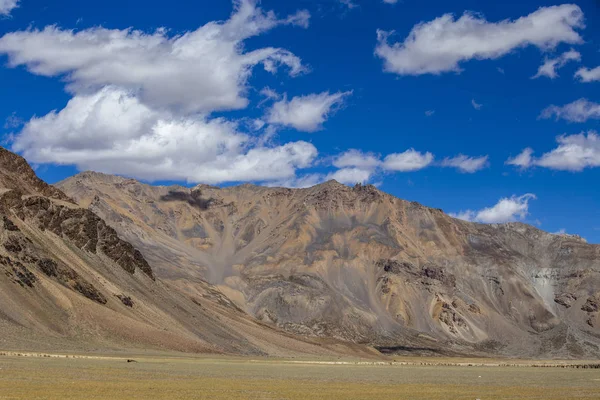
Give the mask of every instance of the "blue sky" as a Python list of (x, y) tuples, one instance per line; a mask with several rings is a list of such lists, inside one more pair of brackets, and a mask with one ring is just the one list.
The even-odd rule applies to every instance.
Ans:
[(3, 64), (0, 73), (4, 94), (0, 100), (0, 118), (5, 118), (3, 144), (25, 156), (43, 179), (53, 183), (86, 169), (131, 176), (146, 181), (230, 185), (242, 182), (301, 187), (334, 178), (348, 184), (369, 182), (394, 195), (441, 209), (465, 219), (482, 222), (525, 221), (548, 231), (579, 234), (591, 242), (600, 243), (600, 139), (596, 134), (600, 113), (600, 25), (600, 3), (591, 0), (572, 3), (549, 1), (429, 1), (340, 0), (252, 1), (206, 0), (165, 2), (129, 0), (90, 2), (67, 0), (0, 0), (0, 56)]

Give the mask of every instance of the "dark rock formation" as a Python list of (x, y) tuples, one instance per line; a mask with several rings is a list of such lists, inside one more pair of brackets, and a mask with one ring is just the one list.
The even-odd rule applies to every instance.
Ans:
[(564, 294), (557, 295), (554, 300), (557, 304), (561, 305), (566, 308), (570, 308), (575, 301), (578, 300), (576, 296), (570, 293), (562, 293)]
[(600, 300), (598, 296), (592, 296), (587, 299), (586, 303), (582, 306), (581, 310), (588, 312), (598, 312), (600, 309)]
[(126, 306), (132, 308), (134, 305), (134, 303), (131, 297), (123, 295), (117, 295), (117, 298)]

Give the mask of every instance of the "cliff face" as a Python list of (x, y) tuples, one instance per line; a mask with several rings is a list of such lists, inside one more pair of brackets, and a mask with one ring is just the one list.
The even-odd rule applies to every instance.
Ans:
[(600, 246), (590, 245), (577, 237), (552, 235), (523, 224), (481, 225), (456, 220), (435, 209), (395, 198), (367, 185), (350, 188), (333, 181), (307, 189), (295, 190), (247, 185), (223, 189), (202, 185), (190, 189), (182, 187), (153, 187), (129, 179), (93, 173), (83, 173), (56, 185), (80, 204), (98, 214), (124, 238), (139, 248), (157, 275), (186, 293), (195, 292), (195, 283), (208, 280), (240, 308), (265, 323), (301, 335), (328, 337), (381, 346), (391, 351), (413, 347), (465, 351), (480, 351), (523, 356), (587, 357), (600, 355), (600, 320), (597, 307), (600, 289)]
[(193, 291), (177, 291), (167, 282), (157, 279), (146, 258), (93, 211), (79, 206), (60, 190), (39, 180), (24, 159), (0, 148), (0, 350), (67, 351), (172, 350), (190, 352), (264, 355), (325, 354), (375, 354), (368, 349), (352, 348), (334, 343), (299, 340), (254, 321), (214, 287), (201, 279), (193, 283)]

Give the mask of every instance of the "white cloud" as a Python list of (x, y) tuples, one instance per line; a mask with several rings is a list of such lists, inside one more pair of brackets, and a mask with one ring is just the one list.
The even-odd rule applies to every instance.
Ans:
[(568, 121), (581, 123), (585, 122), (589, 119), (600, 119), (600, 104), (592, 102), (584, 98), (582, 98), (566, 105), (562, 106), (551, 105), (541, 112), (540, 118), (547, 119), (554, 117), (557, 119), (563, 119)]
[(461, 154), (452, 158), (446, 158), (441, 162), (441, 166), (446, 167), (450, 167), (455, 168), (465, 173), (474, 173), (485, 168), (488, 164), (488, 156), (476, 157), (470, 157)]
[(0, 15), (6, 16), (10, 15), (11, 11), (19, 6), (19, 0), (0, 0)]
[(426, 112), (425, 110), (425, 115), (428, 117), (430, 117), (434, 115), (435, 114), (435, 110), (427, 110)]
[(390, 171), (407, 172), (420, 170), (427, 167), (432, 164), (434, 157), (432, 153), (422, 153), (412, 149), (410, 149), (402, 153), (391, 154), (386, 157), (382, 165), (384, 169)]
[(477, 110), (481, 110), (483, 106), (482, 104), (478, 104), (475, 100), (476, 99), (472, 99), (471, 103), (474, 109)]
[(384, 60), (384, 71), (404, 75), (440, 74), (446, 72), (461, 72), (460, 63), (470, 60), (497, 59), (516, 49), (532, 45), (544, 50), (552, 49), (560, 43), (581, 44), (582, 39), (575, 29), (583, 28), (583, 12), (576, 4), (566, 4), (558, 6), (543, 7), (525, 17), (512, 21), (489, 22), (479, 14), (465, 12), (458, 20), (451, 14), (446, 14), (432, 21), (417, 24), (402, 43), (389, 43), (392, 32), (378, 31), (378, 42), (374, 53)]
[(378, 155), (371, 153), (365, 153), (355, 149), (351, 149), (335, 157), (332, 163), (338, 170), (326, 176), (323, 180), (328, 180), (333, 179), (341, 183), (352, 185), (358, 183), (367, 183), (377, 171), (380, 167), (382, 163)]
[(357, 168), (342, 168), (328, 175), (325, 180), (333, 179), (339, 182), (344, 184), (353, 185), (357, 183), (364, 183), (368, 182), (373, 174), (372, 170)]
[(368, 183), (375, 173), (375, 170), (349, 167), (351, 168), (342, 168), (327, 174), (314, 173), (288, 179), (270, 182), (265, 183), (267, 186), (276, 187), (299, 188), (304, 188), (311, 187), (330, 180), (335, 180), (340, 183), (347, 185), (354, 185), (358, 183)]
[(529, 201), (537, 199), (534, 194), (526, 194), (522, 196), (513, 196), (509, 198), (503, 198), (494, 206), (477, 211), (469, 210), (450, 214), (452, 217), (472, 222), (489, 223), (504, 223), (522, 220), (528, 216), (529, 212)]
[(234, 0), (235, 9), (229, 20), (222, 22), (210, 22), (194, 31), (170, 37), (166, 29), (160, 29), (151, 34), (132, 29), (114, 30), (97, 27), (80, 31), (64, 30), (54, 26), (49, 26), (42, 30), (35, 29), (9, 33), (0, 38), (0, 52), (8, 55), (10, 67), (24, 65), (34, 74), (46, 76), (65, 76), (70, 91), (77, 94), (88, 93), (110, 85), (118, 86), (137, 93), (142, 102), (155, 108), (165, 108), (188, 113), (245, 108), (248, 102), (246, 97), (247, 83), (255, 66), (262, 64), (267, 71), (275, 73), (279, 66), (286, 66), (292, 76), (306, 71), (300, 59), (289, 51), (281, 48), (265, 47), (245, 52), (244, 41), (281, 25), (294, 25), (306, 27), (310, 16), (306, 10), (282, 19), (277, 18), (273, 12), (265, 12), (256, 6), (256, 0)]
[(378, 156), (372, 153), (364, 153), (358, 150), (352, 149), (346, 152), (336, 156), (333, 162), (333, 165), (338, 168), (356, 167), (366, 169), (373, 169), (378, 167), (381, 163), (381, 162)]
[(521, 154), (513, 159), (508, 159), (507, 164), (514, 165), (524, 168), (538, 166), (556, 170), (561, 170), (574, 172), (578, 172), (588, 168), (593, 168), (600, 167), (600, 137), (595, 131), (591, 131), (586, 134), (565, 135), (557, 137), (558, 146), (554, 149), (538, 158), (533, 157), (533, 150), (529, 148), (524, 150)]
[(266, 114), (267, 121), (272, 124), (292, 127), (300, 131), (310, 132), (314, 132), (322, 129), (324, 123), (330, 115), (337, 111), (343, 104), (346, 97), (353, 92), (339, 92), (331, 94), (327, 91), (319, 94), (312, 94), (293, 98), (289, 102), (286, 97), (281, 100), (273, 104)]
[(600, 81), (600, 66), (599, 66), (592, 69), (586, 68), (585, 67), (580, 69), (576, 72), (575, 77), (580, 79), (581, 82), (589, 82)]
[[(73, 96), (65, 108), (31, 120), (12, 139), (12, 149), (21, 153), (32, 162), (74, 165), (78, 168), (126, 175), (146, 180), (169, 180), (212, 183), (247, 181), (268, 182), (297, 179), (296, 172), (311, 165), (318, 155), (316, 148), (310, 143), (299, 141), (279, 145), (272, 143), (273, 131), (262, 119), (241, 118), (238, 122), (222, 118), (210, 118), (213, 112), (247, 107), (248, 82), (255, 66), (262, 65), (267, 72), (275, 73), (280, 66), (286, 66), (292, 76), (306, 71), (299, 58), (284, 49), (269, 46), (247, 51), (244, 41), (281, 25), (308, 26), (309, 12), (301, 11), (282, 19), (258, 7), (258, 0), (234, 0), (234, 11), (228, 20), (210, 22), (194, 31), (172, 36), (163, 28), (150, 34), (132, 29), (111, 30), (100, 27), (79, 31), (64, 30), (55, 26), (6, 34), (0, 40), (0, 53), (7, 53), (10, 67), (25, 66), (32, 74), (64, 77)], [(274, 99), (275, 92), (262, 91)], [(240, 127), (254, 134), (245, 134)]]
[(307, 174), (302, 176), (281, 180), (267, 182), (263, 185), (270, 187), (300, 188), (306, 188), (314, 186), (321, 183), (325, 181), (325, 176), (321, 174)]
[(332, 158), (331, 165), (338, 169), (332, 172), (324, 174), (308, 174), (300, 177), (277, 181), (271, 184), (275, 186), (296, 187), (305, 187), (333, 179), (343, 184), (352, 185), (359, 183), (367, 183), (371, 181), (382, 172), (414, 172), (434, 165), (455, 168), (463, 172), (473, 173), (487, 166), (488, 157), (470, 157), (462, 155), (446, 159), (440, 163), (434, 164), (434, 155), (428, 152), (423, 153), (410, 149), (402, 153), (393, 153), (381, 160), (380, 155), (372, 153), (366, 153), (355, 149), (351, 149)]
[[(333, 161), (333, 165), (341, 170), (329, 175), (328, 179), (335, 179), (343, 183), (355, 183), (359, 182), (364, 183), (370, 180), (378, 171), (397, 172), (411, 172), (423, 169), (434, 164), (434, 155), (429, 152), (423, 153), (410, 149), (402, 153), (396, 153), (390, 154), (382, 161), (379, 156), (372, 153), (365, 153), (358, 150), (350, 150), (335, 157)], [(488, 165), (488, 156), (478, 157), (469, 157), (462, 154), (451, 158), (446, 158), (441, 162), (437, 164), (438, 166), (455, 168), (462, 172), (469, 173), (474, 173), (484, 168)]]
[(582, 133), (577, 135), (561, 136), (556, 139), (560, 146), (550, 152), (543, 155), (536, 161), (536, 165), (552, 169), (574, 171), (581, 171), (586, 168), (600, 167), (600, 138), (596, 132), (591, 132), (586, 135)]
[(581, 62), (581, 54), (573, 49), (564, 53), (556, 58), (546, 58), (543, 64), (538, 68), (538, 72), (531, 79), (536, 79), (543, 76), (553, 79), (558, 77), (557, 69), (564, 67), (568, 62), (573, 61)]
[(532, 165), (533, 161), (533, 157), (532, 156), (534, 152), (532, 148), (526, 148), (518, 155), (513, 158), (509, 158), (506, 162), (507, 165), (512, 165), (524, 169), (528, 168)]
[(22, 153), (30, 162), (74, 165), (81, 170), (90, 169), (111, 174), (123, 174), (145, 180), (182, 180), (193, 182), (215, 183), (242, 181), (264, 181), (294, 178), (297, 169), (310, 166), (317, 156), (317, 149), (311, 144), (302, 141), (267, 147), (260, 144), (251, 137), (237, 131), (237, 124), (220, 118), (210, 119), (198, 116), (190, 117), (175, 116), (168, 112), (156, 111), (142, 103), (135, 95), (116, 88), (106, 88), (95, 94), (75, 96), (61, 112), (52, 112), (42, 118), (33, 118), (14, 139), (12, 149)]
[(398, 3), (398, 0), (383, 0), (384, 3), (389, 4), (394, 4)]

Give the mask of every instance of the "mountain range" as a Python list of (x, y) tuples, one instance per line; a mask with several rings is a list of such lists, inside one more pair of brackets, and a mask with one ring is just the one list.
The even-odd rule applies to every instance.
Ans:
[(222, 188), (210, 186), (154, 186), (122, 177), (85, 172), (52, 186), (41, 181), (23, 158), (2, 148), (0, 158), (0, 347), (5, 349), (99, 351), (128, 349), (248, 355), (293, 356), (308, 355), (377, 357), (379, 352), (395, 354), (464, 354), (521, 357), (582, 358), (600, 357), (600, 246), (589, 244), (577, 236), (551, 234), (521, 223), (477, 224), (452, 218), (443, 211), (393, 197), (370, 185), (350, 187), (331, 181), (306, 189), (273, 188), (249, 185)]
[(152, 186), (125, 178), (85, 172), (56, 185), (86, 208), (105, 219), (119, 234), (142, 252), (158, 277), (190, 296), (195, 296), (198, 285), (211, 284), (239, 308), (261, 322), (301, 337), (333, 338), (391, 350), (409, 347), (462, 352), (471, 350), (514, 356), (578, 357), (599, 355), (600, 246), (588, 244), (577, 236), (550, 234), (521, 223), (482, 225), (454, 219), (439, 210), (396, 198), (370, 186), (350, 187), (331, 181), (306, 189), (270, 188), (250, 185), (222, 188), (201, 185), (191, 188), (179, 186)]

